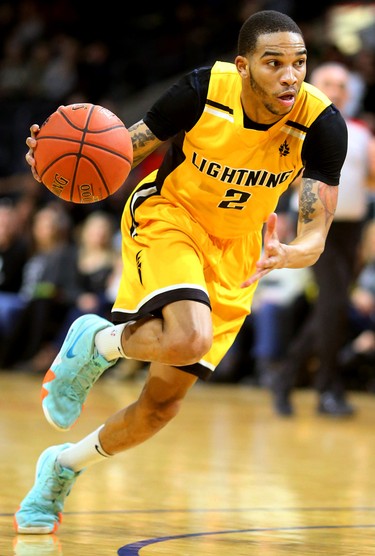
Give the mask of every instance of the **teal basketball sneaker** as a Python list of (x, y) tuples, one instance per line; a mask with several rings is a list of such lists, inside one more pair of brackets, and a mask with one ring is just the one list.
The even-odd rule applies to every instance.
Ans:
[(58, 354), (44, 377), (41, 396), (43, 409), (46, 419), (52, 426), (61, 431), (68, 431), (81, 414), (82, 408), (90, 389), (102, 374), (106, 370), (115, 364), (118, 359), (108, 361), (98, 353), (94, 342), (97, 332), (107, 327), (113, 326), (108, 320), (93, 314), (88, 314), (80, 317), (73, 322)]
[(68, 443), (63, 445), (53, 446), (46, 449), (41, 455), (38, 460), (34, 485), (21, 503), (20, 507), (14, 517), (14, 527), (17, 533), (24, 534), (47, 534), (56, 532), (58, 527), (61, 522), (64, 503), (66, 498), (69, 494), (76, 479), (82, 472), (75, 472), (70, 469), (62, 467), (57, 461), (58, 454), (72, 445)]

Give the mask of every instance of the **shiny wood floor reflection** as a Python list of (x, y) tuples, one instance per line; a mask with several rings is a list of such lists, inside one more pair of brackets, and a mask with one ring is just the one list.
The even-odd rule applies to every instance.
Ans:
[(295, 396), (297, 415), (291, 419), (282, 419), (273, 414), (267, 392), (250, 386), (210, 384), (198, 384), (190, 393), (179, 416), (157, 436), (146, 444), (87, 470), (78, 480), (66, 503), (64, 519), (57, 536), (15, 536), (12, 527), (13, 512), (32, 484), (37, 457), (44, 448), (52, 444), (78, 440), (101, 424), (108, 415), (133, 400), (142, 386), (141, 380), (116, 380), (110, 376), (101, 378), (91, 393), (81, 419), (71, 432), (64, 434), (53, 430), (44, 419), (39, 402), (39, 394), (42, 377), (0, 372), (0, 439), (0, 555), (35, 556), (152, 556), (156, 555), (191, 556), (302, 556), (317, 555), (332, 556), (375, 555), (375, 395), (354, 393), (350, 398), (360, 410), (354, 418), (346, 420), (319, 417), (315, 413), (316, 398), (312, 391), (298, 391)]

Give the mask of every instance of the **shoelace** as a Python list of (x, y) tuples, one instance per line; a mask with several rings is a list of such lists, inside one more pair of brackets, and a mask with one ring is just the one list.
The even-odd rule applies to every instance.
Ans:
[(61, 498), (65, 498), (69, 494), (71, 487), (72, 480), (75, 477), (70, 478), (64, 475), (62, 470), (59, 474), (55, 467), (55, 475), (47, 480), (45, 485), (45, 489), (43, 489), (43, 497), (53, 503), (62, 502)]
[(67, 392), (68, 397), (72, 400), (82, 402), (85, 398), (88, 392), (92, 386), (98, 379), (104, 371), (102, 367), (95, 360), (99, 352), (95, 351), (88, 363), (85, 364), (73, 380)]

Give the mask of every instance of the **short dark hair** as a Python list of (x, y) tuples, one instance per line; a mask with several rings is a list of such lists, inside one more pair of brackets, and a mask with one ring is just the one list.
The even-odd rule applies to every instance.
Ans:
[(245, 56), (254, 52), (259, 35), (281, 32), (290, 32), (302, 35), (302, 32), (296, 22), (287, 15), (283, 13), (272, 10), (264, 10), (251, 15), (243, 24), (240, 30), (238, 40), (238, 55)]

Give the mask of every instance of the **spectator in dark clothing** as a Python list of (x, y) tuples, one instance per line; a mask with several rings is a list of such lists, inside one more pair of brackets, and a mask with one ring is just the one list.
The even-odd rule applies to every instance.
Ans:
[(13, 307), (17, 298), (17, 293), (21, 286), (23, 270), (25, 264), (28, 257), (28, 244), (24, 237), (18, 233), (17, 220), (17, 215), (13, 203), (8, 199), (4, 199), (0, 201), (0, 338), (8, 326), (9, 321), (8, 316), (9, 307)]
[(118, 256), (114, 243), (114, 220), (111, 215), (100, 210), (96, 210), (87, 216), (78, 230), (75, 239), (77, 250), (77, 262), (80, 290), (73, 305), (68, 311), (65, 321), (56, 338), (56, 351), (59, 349), (65, 337), (72, 322), (81, 315), (89, 313), (96, 313), (106, 318), (110, 318), (113, 301), (106, 293)]
[(22, 285), (18, 293), (14, 311), (9, 311), (9, 323), (11, 327), (3, 337), (0, 350), (0, 368), (8, 368), (23, 363), (32, 366), (31, 360), (38, 352), (52, 341), (69, 309), (74, 304), (76, 297), (80, 290), (77, 266), (77, 255), (75, 246), (69, 241), (70, 222), (61, 205), (52, 204), (39, 210), (35, 215), (32, 227), (33, 252), (24, 268)]

